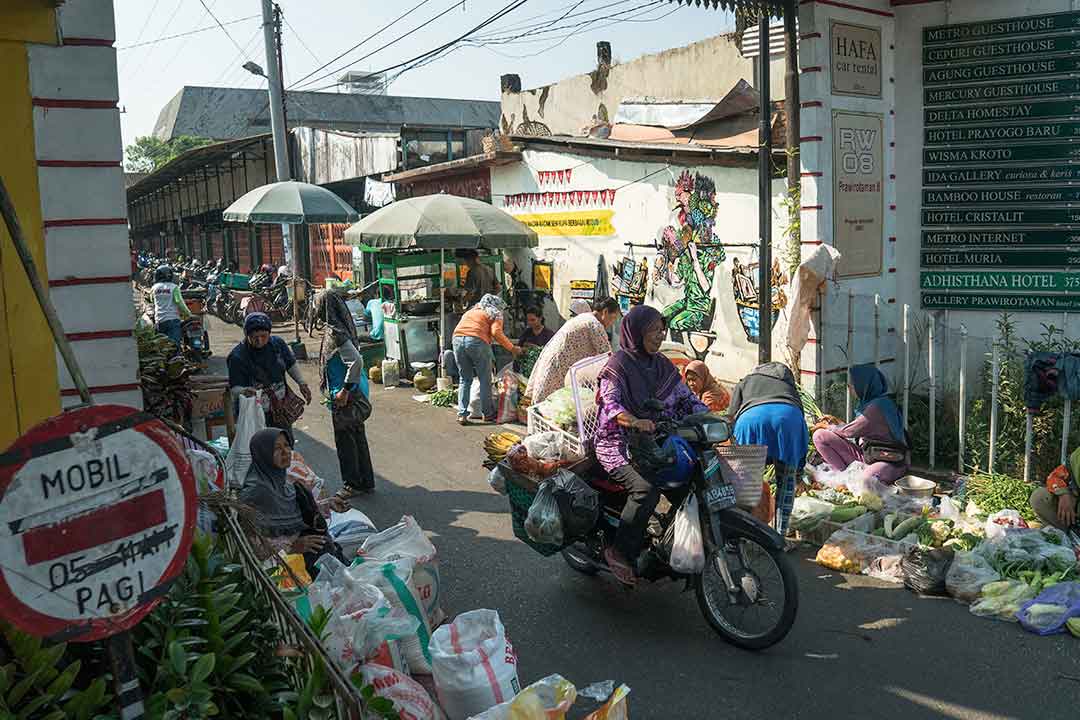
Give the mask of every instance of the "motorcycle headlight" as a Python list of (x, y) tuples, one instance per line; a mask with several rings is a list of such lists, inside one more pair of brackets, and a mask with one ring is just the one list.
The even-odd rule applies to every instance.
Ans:
[(730, 437), (730, 428), (727, 422), (722, 420), (702, 425), (706, 439), (710, 443), (721, 443), (727, 441)]

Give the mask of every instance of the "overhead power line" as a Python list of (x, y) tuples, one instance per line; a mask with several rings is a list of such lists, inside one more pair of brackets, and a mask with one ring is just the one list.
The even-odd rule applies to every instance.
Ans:
[[(116, 48), (117, 52), (129, 50), (192, 35), (217, 29), (219, 25), (211, 25), (181, 33), (163, 36), (143, 42), (138, 42), (128, 45)], [(236, 24), (261, 17), (260, 15), (251, 15), (245, 17), (227, 21), (221, 24), (227, 26)]]
[(285, 24), (308, 53), (317, 63), (322, 62), (312, 50), (303, 39), (295, 28), (288, 21), (286, 16), (282, 12), (281, 17)]
[(350, 65), (354, 65), (372, 56), (409, 36), (440, 19), (459, 7), (464, 5), (465, 0), (458, 0), (455, 4), (447, 8), (438, 14), (423, 23), (400, 35), (372, 51), (341, 67), (317, 78), (311, 79), (304, 83), (304, 87), (315, 83), (336, 75)]
[(204, 0), (199, 0), (200, 4), (204, 7), (206, 11), (217, 24), (237, 49), (241, 52), (244, 52), (241, 47), (228, 31), (222, 23), (212, 11), (211, 9)]
[(318, 73), (360, 47), (367, 42), (380, 34), (388, 28), (408, 15), (432, 0), (421, 0), (417, 4), (410, 8), (400, 15), (364, 38), (359, 42), (307, 74), (303, 77), (293, 83), (293, 86), (298, 85), (314, 75)]
[[(514, 0), (471, 29), (449, 41), (433, 49), (409, 59), (373, 72), (373, 76), (385, 73), (423, 61), (458, 45), (460, 42), (525, 4), (529, 0)], [(322, 88), (322, 90), (346, 83), (337, 82)]]

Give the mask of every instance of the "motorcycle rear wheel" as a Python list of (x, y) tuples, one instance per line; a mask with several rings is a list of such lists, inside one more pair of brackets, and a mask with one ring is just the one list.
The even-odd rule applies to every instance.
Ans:
[[(747, 650), (762, 650), (779, 642), (787, 635), (794, 623), (798, 607), (798, 589), (796, 576), (788, 558), (782, 550), (764, 547), (750, 537), (734, 536), (729, 539), (727, 554), (729, 568), (737, 585), (744, 587), (742, 602), (732, 604), (717, 566), (719, 549), (713, 548), (708, 554), (704, 570), (696, 579), (696, 594), (700, 610), (711, 627), (728, 643)], [(771, 606), (770, 615), (776, 615), (754, 630), (750, 630), (744, 622), (748, 613), (760, 617), (765, 606)], [(767, 570), (781, 586), (778, 592), (762, 591), (763, 575)], [(753, 602), (749, 601), (747, 589), (757, 596)], [(731, 545), (742, 550), (742, 554), (730, 552)], [(742, 564), (741, 555), (746, 555), (746, 566)]]

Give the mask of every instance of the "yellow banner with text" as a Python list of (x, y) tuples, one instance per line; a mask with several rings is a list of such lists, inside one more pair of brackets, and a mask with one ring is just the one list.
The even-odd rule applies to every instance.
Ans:
[(598, 236), (613, 235), (615, 231), (611, 223), (615, 211), (608, 209), (566, 212), (519, 214), (513, 217), (533, 229), (540, 236)]

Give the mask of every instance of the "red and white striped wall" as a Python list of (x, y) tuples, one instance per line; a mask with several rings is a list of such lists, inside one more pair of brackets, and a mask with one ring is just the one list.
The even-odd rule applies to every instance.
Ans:
[[(29, 45), (30, 85), (34, 108), (34, 129), (50, 294), (95, 400), (141, 407), (142, 398), (137, 379), (138, 359), (132, 332), (135, 317), (130, 280), (130, 261), (122, 165), (113, 7), (112, 0), (68, 0), (58, 11), (60, 46)], [(61, 393), (65, 406), (79, 400), (70, 377), (58, 356)]]
[[(869, 361), (861, 353), (872, 346), (871, 324), (873, 295), (880, 295), (882, 327), (881, 358), (893, 358), (895, 340), (884, 321), (895, 315), (896, 275), (895, 71), (895, 18), (889, 0), (800, 0), (799, 29), (800, 33), (801, 217), (801, 235), (804, 258), (819, 245), (833, 243), (834, 222), (833, 209), (833, 111), (848, 111), (883, 116), (884, 195), (883, 206), (882, 270), (878, 276), (842, 279), (839, 285), (829, 284), (826, 297), (814, 314), (811, 338), (799, 358), (805, 382), (819, 383), (823, 376), (844, 368), (847, 363), (838, 349), (846, 345), (847, 296), (850, 289), (857, 297), (854, 347), (858, 348), (857, 361)], [(882, 94), (880, 98), (855, 97), (832, 94), (830, 28), (833, 21), (881, 29)]]

